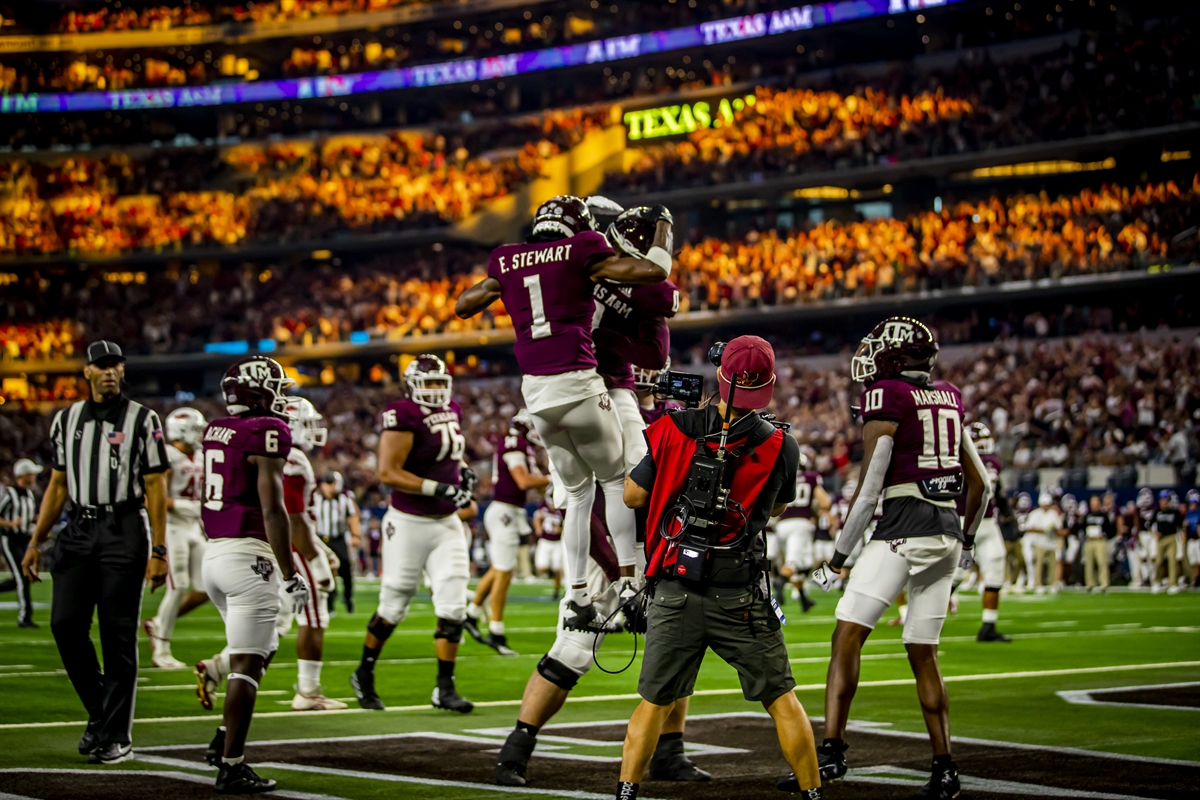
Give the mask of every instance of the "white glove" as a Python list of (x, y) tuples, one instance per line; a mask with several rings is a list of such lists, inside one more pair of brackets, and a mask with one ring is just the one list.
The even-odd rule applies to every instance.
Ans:
[(829, 591), (837, 575), (837, 574), (827, 562), (822, 562), (820, 566), (812, 572), (810, 577), (820, 587), (823, 592)]
[(293, 614), (298, 615), (302, 613), (310, 598), (311, 590), (304, 578), (297, 572), (293, 577), (283, 583), (281, 594), (284, 602), (290, 605)]
[(960, 559), (958, 565), (960, 569), (966, 570), (970, 570), (974, 564), (973, 550), (964, 548), (961, 553)]

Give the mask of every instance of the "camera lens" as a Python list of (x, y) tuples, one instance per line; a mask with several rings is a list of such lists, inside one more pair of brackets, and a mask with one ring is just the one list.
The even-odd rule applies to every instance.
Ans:
[(708, 358), (711, 364), (718, 367), (720, 366), (723, 353), (726, 347), (726, 342), (716, 342), (710, 349), (708, 353)]

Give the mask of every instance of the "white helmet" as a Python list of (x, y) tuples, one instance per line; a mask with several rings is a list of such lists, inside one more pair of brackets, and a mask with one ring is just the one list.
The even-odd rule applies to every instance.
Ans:
[(319, 424), (322, 420), (322, 416), (308, 399), (301, 397), (289, 397), (286, 408), (286, 412), (294, 446), (304, 450), (323, 447), (327, 440), (327, 429)]
[(200, 446), (203, 433), (207, 426), (207, 421), (201, 412), (193, 408), (184, 407), (172, 411), (167, 417), (165, 423), (165, 434), (168, 441), (181, 441), (192, 447)]
[[(404, 372), (404, 379), (411, 399), (419, 405), (431, 408), (444, 408), (450, 405), (452, 397), (452, 378), (444, 361), (433, 354), (421, 354), (409, 363)], [(440, 382), (443, 386), (429, 386), (433, 382)]]

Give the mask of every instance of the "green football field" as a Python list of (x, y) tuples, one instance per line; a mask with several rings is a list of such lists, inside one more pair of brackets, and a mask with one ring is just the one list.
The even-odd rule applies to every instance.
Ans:
[[(973, 641), (979, 622), (979, 595), (967, 593), (942, 634), (941, 661), (951, 699), (952, 730), (957, 737), (1200, 762), (1200, 709), (1188, 701), (1097, 704), (1081, 691), (1200, 682), (1200, 594), (1158, 595), (1117, 591), (1107, 595), (1005, 596), (1000, 628), (1014, 636), (1014, 643), (982, 645)], [(507, 618), (510, 643), (522, 655), (505, 659), (467, 639), (462, 645), (458, 670), (459, 691), (477, 704), (474, 713), (464, 716), (432, 709), (428, 704), (435, 673), (432, 610), (427, 598), (414, 601), (410, 615), (389, 641), (377, 668), (378, 691), (390, 708), (384, 712), (362, 711), (354, 703), (347, 679), (359, 659), (365, 625), (374, 609), (378, 584), (359, 582), (355, 615), (340, 609), (327, 633), (323, 682), (328, 696), (349, 701), (349, 712), (290, 712), (296, 674), (294, 633), (288, 636), (263, 682), (250, 738), (249, 760), (262, 763), (253, 746), (267, 740), (330, 739), (323, 752), (357, 754), (354, 769), (286, 763), (259, 769), (299, 796), (475, 798), (559, 795), (551, 789), (495, 791), (477, 769), (458, 781), (453, 763), (410, 769), (402, 756), (382, 758), (376, 771), (369, 762), (371, 736), (424, 732), (459, 744), (445, 752), (450, 759), (466, 745), (477, 759), (487, 760), (515, 719), (523, 686), (553, 639), (556, 608), (545, 585), (515, 586)], [(65, 675), (48, 627), (49, 609), (38, 608), (39, 630), (18, 630), (11, 610), (0, 616), (0, 795), (10, 777), (22, 776), (20, 795), (45, 796), (28, 788), (63, 775), (52, 770), (90, 769), (75, 750), (86, 717)], [(134, 734), (135, 748), (159, 747), (118, 768), (213, 777), (197, 760), (199, 751), (162, 749), (171, 745), (203, 745), (212, 735), (221, 711), (205, 712), (197, 704), (191, 672), (149, 669), (149, 647), (144, 638)], [(880, 626), (867, 645), (851, 720), (867, 729), (900, 733), (925, 731), (897, 627)], [(820, 717), (835, 596), (816, 597), (820, 605), (805, 616), (789, 601), (786, 633), (801, 700), (812, 716)], [(636, 704), (637, 661), (627, 673), (611, 676), (594, 669), (581, 682), (555, 723), (625, 720)], [(698, 717), (762, 711), (741, 699), (735, 672), (710, 653), (690, 709)], [(177, 658), (192, 663), (220, 651), (224, 636), (218, 613), (208, 604), (179, 622), (172, 647)], [(628, 660), (632, 637), (616, 636), (601, 651), (602, 664), (615, 669)], [(569, 769), (576, 742), (561, 744), (557, 760), (533, 758), (541, 775)], [(622, 729), (610, 726), (604, 753), (614, 777)], [(600, 785), (591, 792), (561, 793), (565, 796), (601, 796), (613, 787)], [(35, 586), (37, 601), (49, 603), (49, 586)], [(143, 614), (153, 613), (160, 596), (147, 595)], [(720, 741), (719, 731), (709, 743), (737, 747), (738, 741)], [(1195, 697), (1194, 686), (1174, 695)], [(775, 750), (778, 772), (786, 766)]]

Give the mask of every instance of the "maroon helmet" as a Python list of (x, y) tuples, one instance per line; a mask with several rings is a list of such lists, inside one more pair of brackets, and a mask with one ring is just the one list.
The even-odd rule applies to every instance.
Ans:
[(864, 338), (852, 359), (851, 376), (854, 381), (867, 385), (883, 379), (895, 377), (907, 370), (929, 373), (933, 368), (939, 349), (933, 333), (926, 325), (912, 318), (896, 316), (887, 318), (880, 323)]
[(251, 414), (267, 414), (287, 419), (287, 406), (292, 399), (285, 394), (285, 389), (294, 383), (277, 361), (266, 356), (258, 355), (240, 359), (228, 368), (222, 381), (221, 386), (228, 412), (235, 416)]
[(644, 258), (653, 244), (658, 220), (652, 216), (648, 207), (636, 207), (624, 211), (608, 228), (607, 237), (612, 247), (619, 252), (633, 257)]
[(573, 196), (563, 195), (554, 197), (544, 202), (536, 211), (533, 220), (532, 241), (550, 241), (574, 236), (582, 232), (596, 230), (595, 221), (590, 209), (584, 200)]
[(435, 355), (422, 353), (409, 363), (404, 372), (404, 380), (408, 390), (410, 399), (419, 405), (431, 408), (444, 408), (450, 405), (452, 397), (452, 378), (444, 361)]

